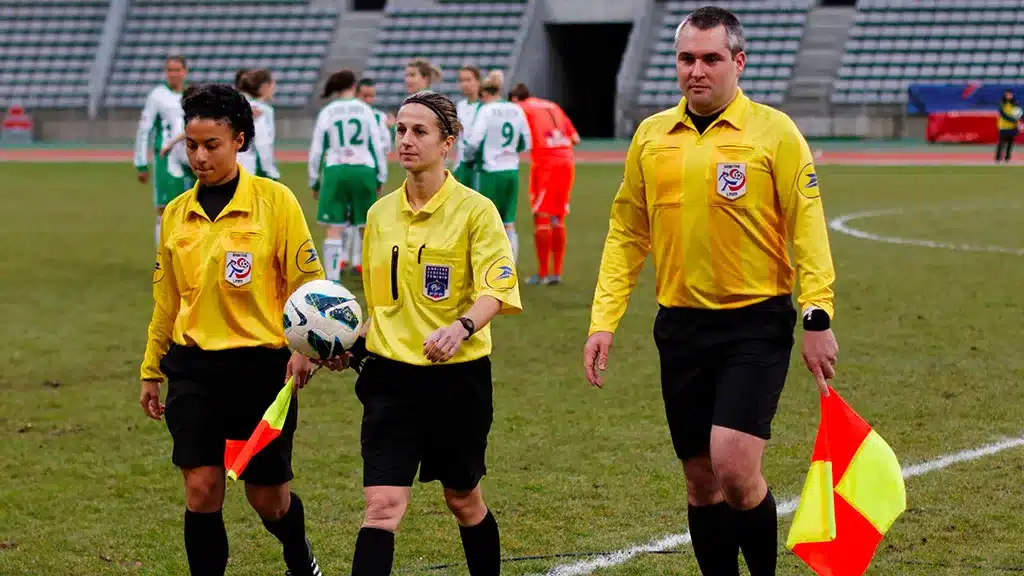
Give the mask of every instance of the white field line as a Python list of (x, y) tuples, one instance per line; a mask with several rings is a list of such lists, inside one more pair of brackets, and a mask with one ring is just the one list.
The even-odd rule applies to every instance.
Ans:
[(856, 238), (892, 244), (944, 249), (963, 252), (998, 253), (1020, 256), (1024, 256), (1024, 249), (990, 245), (978, 245), (963, 243), (955, 243), (876, 234), (853, 227), (849, 223), (855, 220), (883, 216), (888, 216), (905, 214), (909, 211), (901, 208), (872, 210), (848, 214), (832, 219), (829, 223), (830, 228), (843, 234)]
[[(579, 576), (588, 575), (597, 570), (624, 564), (640, 554), (662, 552), (674, 549), (690, 543), (691, 539), (690, 532), (680, 534), (668, 535), (646, 544), (638, 545), (612, 553), (600, 555), (590, 559), (556, 566), (547, 572), (545, 576)], [(1017, 447), (1024, 446), (1024, 435), (976, 448), (941, 456), (935, 459), (903, 468), (903, 476), (908, 479), (960, 463), (972, 461)], [(784, 517), (796, 512), (798, 497), (781, 502), (777, 508), (778, 516)]]

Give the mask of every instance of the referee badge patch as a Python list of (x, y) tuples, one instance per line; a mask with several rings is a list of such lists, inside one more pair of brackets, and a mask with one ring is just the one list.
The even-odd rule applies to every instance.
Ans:
[(252, 279), (252, 265), (253, 257), (252, 253), (236, 252), (227, 252), (225, 260), (225, 280), (229, 283), (237, 287), (241, 287), (250, 283)]
[(451, 265), (446, 265), (427, 264), (424, 266), (423, 289), (423, 293), (425, 297), (435, 302), (447, 299), (450, 295), (450, 291)]
[(718, 163), (717, 167), (716, 190), (719, 195), (729, 200), (736, 200), (746, 194), (746, 163)]

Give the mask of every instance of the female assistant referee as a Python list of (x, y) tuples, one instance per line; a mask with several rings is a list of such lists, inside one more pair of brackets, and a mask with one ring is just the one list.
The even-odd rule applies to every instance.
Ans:
[(445, 169), (444, 162), (461, 130), (454, 103), (444, 95), (428, 91), (408, 96), (397, 114), (396, 141), (399, 160), (408, 175), (402, 187), (377, 201), (369, 211), (364, 249), (364, 287), (369, 312), (365, 340), (353, 361), (363, 363), (355, 390), (364, 408), (361, 434), (366, 510), (354, 553), (352, 576), (385, 576), (391, 573), (394, 549), (394, 534), (406, 510), (418, 466), (420, 482), (440, 480), (447, 505), (457, 520), (471, 576), (492, 576), (500, 573), (500, 543), (497, 523), (483, 501), (480, 481), (485, 473), (485, 450), (492, 420), (491, 337), (488, 323), (499, 313), (517, 313), (522, 309), (511, 247), (494, 203), (460, 183)]
[[(183, 101), (187, 155), (199, 185), (172, 201), (165, 209), (153, 284), (155, 302), (142, 369), (140, 404), (148, 416), (159, 421), (164, 414), (173, 441), (172, 462), (182, 470), (185, 489), (184, 541), (192, 575), (223, 575), (228, 557), (228, 543), (221, 512), (225, 489), (224, 453), (226, 439), (246, 440), (289, 377), (294, 375), (298, 388), (306, 385), (312, 366), (309, 358), (289, 352), (280, 319), (285, 299), (296, 287), (324, 276), (303, 213), (291, 190), (281, 184), (249, 174), (237, 164), (237, 154), (248, 147), (255, 131), (250, 104), (241, 93), (228, 86), (212, 85), (199, 88)], [(283, 547), (284, 558), (291, 576), (317, 576), (321, 573), (305, 535), (303, 504), (290, 490), (292, 443), (297, 421), (297, 401), (293, 400), (281, 435), (253, 457), (243, 473), (248, 501)], [(168, 380), (166, 407), (159, 401), (162, 380)]]

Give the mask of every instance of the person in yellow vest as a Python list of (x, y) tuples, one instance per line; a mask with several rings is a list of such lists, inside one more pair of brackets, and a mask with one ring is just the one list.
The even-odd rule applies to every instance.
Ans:
[(1020, 123), (1024, 110), (1015, 103), (1014, 93), (1010, 90), (1006, 90), (1003, 95), (998, 112), (997, 125), (999, 135), (995, 159), (996, 163), (1010, 161), (1013, 147), (1020, 129)]
[[(497, 521), (484, 502), (480, 482), (486, 472), (485, 453), (493, 415), (490, 353), (492, 341), (489, 323), (498, 313), (515, 314), (522, 310), (512, 249), (496, 206), (489, 199), (458, 182), (444, 165), (462, 130), (455, 104), (445, 95), (423, 90), (407, 98), (397, 114), (396, 145), (400, 163), (408, 176), (400, 188), (377, 201), (369, 211), (366, 230), (363, 283), (369, 313), (363, 338), (354, 348), (351, 360), (360, 371), (355, 391), (364, 408), (361, 430), (365, 516), (355, 547), (351, 576), (387, 576), (392, 570), (395, 533), (409, 503), (410, 490), (419, 467), (419, 482), (441, 481), (445, 502), (458, 522), (470, 576), (497, 576), (500, 571), (500, 541)], [(349, 358), (327, 363), (332, 369), (343, 369)]]
[[(240, 167), (236, 157), (249, 146), (255, 132), (251, 105), (241, 93), (225, 84), (199, 87), (183, 100), (186, 153), (199, 185), (170, 201), (164, 210), (153, 282), (154, 305), (141, 372), (140, 406), (151, 419), (165, 420), (173, 442), (171, 461), (181, 470), (185, 492), (184, 535), (186, 555), (192, 575), (223, 575), (228, 559), (228, 540), (221, 511), (225, 494), (225, 440), (247, 440), (290, 376), (303, 388), (313, 368), (310, 358), (289, 351), (281, 320), (285, 300), (297, 287), (324, 276), (302, 209), (290, 189), (274, 181), (252, 175)], [(302, 501), (290, 491), (292, 447), (297, 420), (297, 401), (292, 401), (281, 435), (254, 456), (242, 474), (247, 499), (268, 530), (281, 542), (285, 563), (292, 576), (322, 576), (307, 540)], [(160, 387), (167, 380), (167, 399), (160, 403)]]
[(750, 100), (737, 85), (746, 63), (743, 29), (735, 14), (717, 7), (703, 7), (688, 15), (676, 30), (676, 74), (684, 96), (677, 106), (646, 118), (637, 129), (627, 154), (623, 181), (614, 200), (592, 307), (590, 333), (584, 352), (584, 369), (591, 385), (602, 386), (615, 331), (649, 253), (653, 258), (659, 307), (653, 329), (660, 360), (662, 392), (670, 436), (685, 474), (689, 524), (695, 558), (704, 576), (739, 576), (738, 555), (741, 550), (751, 576), (775, 576), (777, 556), (777, 509), (762, 472), (762, 460), (790, 363), (797, 317), (792, 294), (799, 277), (804, 360), (824, 396), (828, 394), (827, 380), (834, 377), (838, 347), (830, 326), (834, 308), (834, 272), (818, 178), (810, 149), (793, 121), (782, 112)]

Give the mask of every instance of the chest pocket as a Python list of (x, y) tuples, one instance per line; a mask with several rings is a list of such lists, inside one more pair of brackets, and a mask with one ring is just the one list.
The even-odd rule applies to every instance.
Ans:
[(747, 208), (757, 203), (766, 189), (770, 189), (770, 178), (765, 157), (756, 146), (743, 144), (724, 144), (716, 147), (709, 168), (708, 178), (712, 184), (706, 196), (708, 206)]
[(182, 233), (169, 239), (172, 258), (172, 266), (178, 291), (183, 295), (187, 295), (200, 286), (204, 264), (203, 259), (202, 235), (200, 232)]
[(272, 252), (265, 242), (266, 236), (262, 231), (254, 230), (230, 230), (222, 235), (220, 253), (214, 253), (211, 258), (219, 264), (220, 280), (222, 286), (231, 289), (242, 289), (251, 290), (254, 277), (260, 284), (260, 279), (270, 271), (273, 260)]
[(684, 165), (683, 149), (679, 146), (652, 145), (645, 148), (641, 156), (640, 162), (648, 195), (648, 203), (655, 208), (659, 207), (678, 206), (683, 203), (683, 187)]
[(456, 247), (448, 248), (433, 248), (424, 246), (417, 251), (416, 265), (413, 267), (414, 275), (412, 279), (416, 301), (425, 306), (435, 308), (452, 308), (457, 306), (466, 292), (466, 285), (469, 266), (467, 252)]

